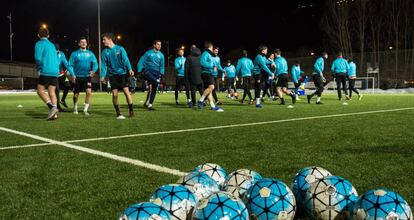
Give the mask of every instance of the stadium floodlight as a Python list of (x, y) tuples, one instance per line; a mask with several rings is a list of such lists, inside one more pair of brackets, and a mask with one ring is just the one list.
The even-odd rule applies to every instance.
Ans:
[(182, 48), (180, 49), (185, 50), (185, 46), (184, 45), (180, 47)]
[(393, 47), (391, 46), (389, 46), (389, 50), (393, 50)]
[(316, 54), (313, 52), (311, 52), (310, 55), (313, 56)]
[(42, 26), (41, 27), (45, 29), (49, 26), (48, 25), (44, 23), (40, 25)]
[(121, 35), (117, 35), (116, 38), (117, 40), (121, 40), (122, 38), (122, 36)]

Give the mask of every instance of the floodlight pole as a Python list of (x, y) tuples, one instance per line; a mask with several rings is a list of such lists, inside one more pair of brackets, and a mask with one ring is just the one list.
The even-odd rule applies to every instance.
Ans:
[[(101, 22), (100, 5), (100, 1), (102, 0), (97, 0), (98, 14), (98, 54), (99, 70), (99, 74), (101, 74)], [(100, 75), (99, 78), (99, 83), (100, 91), (102, 91), (102, 82), (100, 80)]]
[(13, 60), (13, 35), (14, 35), (12, 31), (12, 16), (11, 11), (10, 13), (7, 17), (9, 20), (9, 39), (10, 43), (9, 41), (10, 47), (10, 62), (14, 61)]

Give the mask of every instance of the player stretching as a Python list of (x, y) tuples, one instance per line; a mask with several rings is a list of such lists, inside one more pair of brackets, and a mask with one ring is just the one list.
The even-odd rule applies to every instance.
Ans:
[(121, 113), (119, 106), (118, 98), (118, 94), (119, 90), (123, 91), (127, 101), (129, 109), (129, 117), (134, 117), (133, 104), (132, 97), (129, 90), (128, 77), (134, 75), (128, 56), (125, 50), (122, 46), (116, 45), (114, 43), (114, 35), (111, 33), (106, 33), (102, 35), (103, 43), (106, 48), (102, 52), (102, 64), (100, 76), (101, 77), (100, 81), (104, 83), (107, 81), (105, 79), (108, 75), (111, 86), (112, 94), (112, 101), (117, 115), (117, 119), (126, 119)]
[(213, 52), (213, 44), (210, 42), (206, 42), (205, 45), (206, 50), (205, 50), (201, 56), (200, 61), (202, 69), (202, 78), (205, 89), (203, 94), (198, 102), (198, 108), (201, 109), (203, 105), (204, 100), (207, 98), (210, 102), (211, 110), (219, 112), (223, 112), (224, 111), (220, 108), (215, 106), (215, 105), (212, 94), (215, 88), (214, 83), (214, 77), (213, 75), (215, 71), (219, 71), (215, 61), (214, 56), (215, 56)]
[(296, 96), (293, 91), (289, 90), (288, 89), (288, 66), (287, 62), (285, 58), (281, 56), (281, 50), (276, 48), (275, 53), (276, 57), (275, 61), (277, 69), (276, 70), (276, 75), (278, 79), (276, 87), (277, 93), (281, 101), (280, 105), (285, 105), (285, 101), (283, 97), (283, 93), (288, 95), (291, 96), (292, 100), (292, 104), (296, 104)]
[(154, 111), (153, 105), (156, 95), (158, 86), (160, 82), (162, 76), (165, 72), (165, 61), (163, 53), (160, 51), (162, 46), (160, 40), (155, 40), (153, 44), (153, 49), (148, 50), (140, 59), (138, 63), (138, 72), (143, 74), (148, 81), (152, 85), (149, 87), (150, 97), (148, 107), (149, 111)]
[(326, 80), (323, 75), (325, 59), (326, 61), (328, 58), (328, 54), (327, 52), (323, 52), (321, 57), (317, 58), (317, 59), (314, 65), (314, 70), (312, 75), (316, 90), (313, 94), (309, 95), (307, 95), (307, 100), (309, 104), (313, 96), (317, 95), (317, 99), (316, 104), (322, 104), (321, 99), (322, 94), (324, 90), (324, 84)]
[[(39, 76), (37, 84), (37, 93), (43, 102), (47, 105), (49, 109), (49, 113), (46, 120), (52, 120), (57, 118), (58, 111), (57, 106), (57, 99), (55, 91), (58, 85), (59, 67), (59, 62), (55, 46), (48, 40), (49, 36), (49, 31), (45, 28), (40, 28), (38, 32), (38, 36), (40, 39), (35, 45), (35, 53), (34, 57), (36, 64), (36, 66)], [(46, 88), (48, 91), (48, 96), (45, 92)]]
[(92, 93), (92, 88), (91, 77), (93, 77), (98, 69), (98, 65), (97, 60), (95, 56), (91, 51), (87, 49), (88, 43), (86, 37), (81, 37), (78, 44), (79, 46), (79, 50), (73, 52), (70, 57), (69, 62), (69, 71), (73, 79), (74, 85), (74, 94), (73, 98), (74, 110), (74, 114), (78, 114), (78, 100), (80, 92), (86, 92), (83, 112), (87, 116), (89, 115), (88, 111), (90, 104)]

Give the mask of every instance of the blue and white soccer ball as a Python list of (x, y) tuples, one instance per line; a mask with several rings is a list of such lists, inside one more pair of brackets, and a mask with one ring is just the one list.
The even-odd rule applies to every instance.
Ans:
[(199, 201), (193, 215), (193, 219), (198, 220), (243, 220), (249, 220), (249, 215), (246, 207), (244, 203), (238, 198), (226, 192), (220, 192), (213, 194), (206, 198)]
[(353, 219), (358, 220), (409, 220), (413, 219), (412, 211), (406, 200), (398, 194), (394, 192), (383, 189), (375, 189), (367, 192), (361, 196), (354, 208), (353, 213)]
[(175, 184), (170, 184), (162, 186), (155, 191), (150, 197), (150, 201), (165, 208), (170, 214), (174, 220), (186, 220), (191, 214), (196, 205), (196, 198), (192, 192), (186, 187), (181, 185)]
[(277, 179), (264, 178), (256, 182), (246, 193), (244, 200), (249, 212), (252, 219), (265, 220), (275, 219), (286, 220), (290, 220), (294, 218), (296, 210), (296, 203), (295, 198), (293, 193), (287, 185), (281, 181)]
[(313, 166), (311, 167), (307, 167), (300, 170), (296, 175), (293, 180), (292, 185), (292, 190), (295, 196), (296, 201), (298, 210), (300, 213), (302, 209), (303, 211), (303, 204), (306, 192), (310, 188), (312, 184), (322, 179), (327, 176), (331, 176), (331, 173), (325, 169), (320, 167)]
[(219, 165), (212, 163), (204, 163), (206, 164), (202, 164), (196, 167), (194, 171), (199, 172), (205, 173), (217, 182), (219, 186), (223, 186), (227, 173), (225, 169)]
[(120, 220), (173, 220), (172, 217), (167, 210), (160, 206), (153, 203), (147, 202), (143, 203), (135, 204), (129, 207), (125, 210), (120, 218)]
[(343, 178), (338, 176), (328, 176), (315, 183), (307, 190), (304, 203), (305, 208), (309, 216), (314, 219), (328, 220), (341, 219), (351, 219), (353, 208), (358, 199), (358, 195), (356, 190), (350, 182)]
[(197, 200), (197, 201), (203, 198), (205, 198), (212, 194), (220, 191), (220, 188), (216, 181), (214, 181), (211, 177), (204, 173), (198, 172), (192, 172), (181, 178), (176, 182), (188, 188), (195, 196)]
[(227, 192), (232, 194), (232, 195), (242, 199), (244, 196), (245, 192), (259, 180), (263, 177), (258, 173), (254, 171), (247, 169), (240, 169), (235, 171), (228, 175), (224, 183), (223, 190)]

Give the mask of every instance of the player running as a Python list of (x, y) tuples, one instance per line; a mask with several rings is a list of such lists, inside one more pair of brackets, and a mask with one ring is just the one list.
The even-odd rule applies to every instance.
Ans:
[(347, 73), (349, 84), (349, 99), (352, 99), (352, 92), (355, 92), (358, 96), (358, 100), (361, 100), (363, 96), (355, 87), (355, 83), (357, 70), (356, 64), (353, 62), (352, 58), (349, 58), (348, 61), (349, 67)]
[[(58, 111), (57, 106), (57, 99), (55, 91), (58, 85), (59, 67), (59, 60), (57, 55), (55, 46), (48, 40), (49, 36), (49, 31), (45, 28), (40, 28), (38, 32), (39, 41), (35, 45), (35, 52), (34, 57), (36, 64), (36, 66), (39, 76), (37, 84), (37, 93), (43, 102), (47, 105), (49, 109), (49, 113), (46, 120), (52, 120), (57, 118)], [(46, 88), (48, 91), (48, 96), (45, 92)]]
[(90, 105), (92, 93), (92, 86), (91, 79), (95, 74), (98, 69), (98, 64), (97, 60), (95, 56), (91, 51), (87, 49), (88, 43), (86, 37), (80, 37), (78, 45), (79, 45), (79, 49), (71, 54), (69, 61), (69, 71), (73, 80), (74, 86), (74, 93), (73, 100), (74, 110), (74, 114), (78, 114), (78, 100), (80, 92), (86, 92), (83, 111), (86, 116), (90, 115), (88, 111)]
[[(294, 93), (297, 95), (298, 95), (298, 91), (301, 85), (303, 77), (302, 76), (304, 73), (305, 72), (301, 70), (299, 62), (296, 61), (292, 67), (291, 70), (292, 80), (294, 84), (295, 90), (294, 88)], [(298, 101), (300, 101), (299, 97), (297, 96), (296, 99)]]
[(116, 112), (117, 118), (121, 120), (126, 119), (121, 113), (119, 106), (118, 98), (118, 94), (119, 90), (123, 91), (127, 101), (129, 110), (129, 117), (134, 117), (133, 104), (132, 97), (129, 90), (128, 77), (134, 75), (128, 56), (124, 48), (114, 43), (114, 35), (111, 33), (106, 33), (102, 35), (103, 43), (106, 48), (102, 52), (102, 64), (100, 76), (101, 78), (101, 82), (106, 83), (105, 77), (109, 77), (109, 81), (111, 85), (112, 97), (112, 101)]
[(348, 91), (346, 82), (347, 74), (349, 67), (348, 62), (347, 60), (343, 58), (343, 56), (342, 52), (337, 53), (337, 57), (332, 64), (331, 70), (334, 78), (336, 79), (337, 86), (338, 98), (341, 102), (342, 99), (341, 84), (347, 100), (349, 100)]

